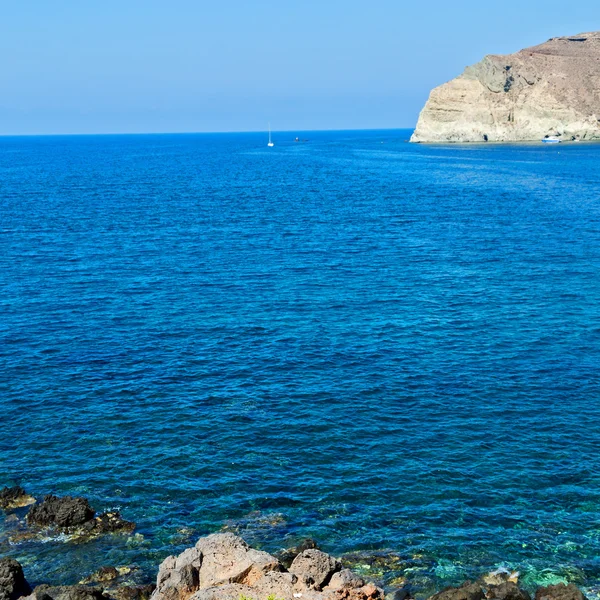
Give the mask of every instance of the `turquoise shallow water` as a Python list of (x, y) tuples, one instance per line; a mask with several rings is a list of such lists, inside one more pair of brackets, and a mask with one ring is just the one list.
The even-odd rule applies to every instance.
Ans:
[(138, 564), (144, 576), (153, 576), (158, 560), (191, 544), (197, 536), (226, 527), (271, 552), (310, 534), (330, 553), (385, 549), (399, 553), (397, 571), (420, 589), (448, 584), (502, 565), (521, 569), (529, 584), (566, 578), (593, 589), (600, 581), (600, 146), (586, 144), (553, 146), (416, 146), (405, 143), (410, 131), (307, 133), (308, 143), (293, 144), (294, 134), (276, 134), (273, 150), (259, 134), (0, 138), (0, 485), (19, 483), (34, 493), (85, 494), (97, 509), (117, 508), (138, 523), (139, 537), (115, 537), (80, 545), (56, 539), (10, 542), (11, 521), (0, 525), (0, 552), (22, 559), (31, 579), (71, 582), (104, 564)]

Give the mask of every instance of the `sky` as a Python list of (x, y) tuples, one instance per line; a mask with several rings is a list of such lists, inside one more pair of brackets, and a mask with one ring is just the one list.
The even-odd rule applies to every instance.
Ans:
[(410, 0), (118, 0), (26, 0), (19, 2), (0, 0), (0, 135), (15, 134), (261, 131), (271, 122), (273, 130), (413, 128), (430, 89), (454, 77), (487, 54), (510, 53), (555, 37), (600, 29), (600, 2), (596, 0)]

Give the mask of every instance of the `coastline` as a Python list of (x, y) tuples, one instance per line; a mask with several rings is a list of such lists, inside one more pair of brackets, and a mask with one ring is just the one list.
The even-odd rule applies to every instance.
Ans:
[[(411, 598), (437, 600), (557, 600), (585, 600), (586, 596), (573, 582), (552, 582), (532, 588), (520, 572), (502, 567), (481, 574), (477, 579), (465, 581), (458, 585), (432, 590), (425, 582), (420, 586), (404, 574), (390, 578), (390, 572), (411, 571), (410, 567), (403, 569), (403, 556), (393, 552), (355, 552), (336, 558), (321, 550), (316, 541), (308, 538), (293, 546), (284, 547), (274, 554), (252, 548), (240, 536), (228, 531), (205, 536), (176, 556), (168, 556), (156, 566), (157, 574), (155, 579), (145, 574), (135, 565), (108, 565), (110, 552), (100, 558), (101, 565), (92, 573), (82, 573), (75, 581), (57, 582), (51, 579), (28, 580), (28, 565), (22, 565), (9, 553), (0, 559), (0, 599), (17, 600), (25, 597), (31, 600), (202, 600), (278, 599), (287, 600), (406, 600)], [(15, 548), (24, 540), (46, 544), (49, 539), (59, 539), (67, 546), (81, 548), (95, 539), (103, 538), (109, 548), (114, 536), (132, 535), (137, 524), (125, 519), (116, 511), (97, 514), (85, 498), (48, 495), (38, 501), (20, 487), (0, 489), (0, 510), (5, 512), (7, 520), (20, 522), (21, 534), (11, 542)]]

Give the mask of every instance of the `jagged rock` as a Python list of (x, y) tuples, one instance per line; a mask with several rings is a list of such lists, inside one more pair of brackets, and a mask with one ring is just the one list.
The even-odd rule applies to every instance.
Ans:
[(338, 560), (319, 550), (315, 549), (309, 549), (304, 551), (295, 558), (288, 570), (293, 573), (308, 586), (320, 590), (328, 584), (333, 574), (341, 569), (341, 564)]
[(372, 584), (368, 584), (358, 588), (343, 588), (336, 590), (331, 594), (329, 596), (333, 595), (333, 600), (383, 600), (384, 596), (383, 590)]
[(295, 558), (288, 573), (282, 564), (270, 554), (250, 548), (242, 539), (231, 533), (220, 533), (201, 538), (194, 547), (186, 550), (178, 556), (170, 556), (160, 565), (156, 589), (150, 600), (237, 600), (241, 597), (256, 600), (264, 600), (270, 597), (282, 600), (383, 600), (383, 590), (366, 582), (347, 569), (340, 571), (341, 565), (336, 559), (316, 549), (306, 549)]
[(104, 594), (113, 600), (149, 600), (155, 588), (155, 584), (148, 584), (144, 585), (121, 585), (114, 588), (110, 588), (105, 590)]
[(431, 596), (429, 600), (483, 600), (485, 596), (480, 585), (467, 580), (466, 582), (459, 587), (449, 587)]
[(95, 512), (90, 506), (88, 501), (83, 498), (66, 496), (61, 498), (53, 495), (46, 495), (42, 502), (32, 507), (27, 516), (28, 523), (44, 527), (53, 525), (61, 528), (65, 528), (82, 525), (94, 518)]
[(251, 586), (268, 571), (281, 571), (281, 566), (278, 560), (268, 553), (250, 548), (245, 541), (231, 533), (214, 534), (199, 540), (195, 547), (202, 556), (202, 563), (200, 571), (200, 587), (207, 587), (229, 583), (238, 583)]
[(281, 566), (277, 559), (267, 553), (252, 549), (240, 538), (231, 533), (222, 533), (208, 536), (199, 540), (195, 547), (187, 549), (177, 557), (170, 556), (160, 565), (157, 580), (157, 587), (153, 596), (153, 600), (184, 600), (200, 589), (228, 584), (253, 585), (267, 572), (281, 570)]
[[(365, 584), (364, 580), (349, 569), (343, 569), (332, 575), (329, 583), (324, 590), (326, 597), (333, 598), (333, 600), (383, 600), (384, 596), (384, 591), (373, 584)], [(399, 600), (404, 600), (404, 598), (399, 598)]]
[(318, 593), (297, 587), (298, 582), (296, 577), (291, 573), (273, 572), (268, 572), (252, 586), (236, 583), (232, 583), (200, 589), (189, 600), (238, 600), (242, 597), (255, 600), (265, 600), (270, 597), (280, 600), (294, 600), (295, 597), (304, 600), (317, 600)]
[(56, 527), (78, 537), (94, 537), (103, 534), (121, 532), (132, 532), (135, 528), (135, 523), (123, 519), (118, 511), (107, 512), (96, 515), (95, 511), (89, 504), (87, 499), (78, 497), (46, 495), (42, 502), (32, 507), (27, 516), (28, 524), (40, 527)]
[(27, 494), (23, 488), (19, 486), (15, 486), (11, 487), (5, 487), (0, 490), (0, 509), (7, 510), (28, 506), (35, 503), (35, 498)]
[(125, 566), (119, 567), (105, 566), (80, 581), (79, 585), (94, 584), (101, 584), (103, 587), (103, 595), (113, 600), (148, 600), (156, 587), (154, 584), (137, 584), (132, 582), (131, 579), (123, 579), (133, 572), (135, 568)]
[(118, 511), (111, 512), (102, 513), (91, 520), (84, 523), (80, 531), (81, 534), (93, 536), (110, 533), (122, 533), (131, 532), (135, 529), (136, 523), (123, 519)]
[(346, 589), (352, 589), (359, 588), (365, 585), (364, 580), (349, 569), (342, 569), (342, 570), (333, 574), (327, 587), (329, 590)]
[(548, 42), (508, 55), (488, 55), (481, 62), (469, 67), (458, 77), (434, 89), (421, 113), (411, 142), (538, 141), (547, 136), (557, 136), (565, 140), (600, 140), (600, 31), (575, 36), (552, 38)]
[(498, 585), (494, 585), (489, 587), (486, 594), (486, 598), (489, 600), (531, 600), (529, 593), (519, 588), (517, 584), (511, 581), (506, 581)]
[(96, 587), (91, 587), (82, 585), (64, 586), (56, 586), (42, 585), (35, 588), (33, 594), (26, 600), (107, 600), (107, 596), (104, 595), (102, 588)]
[(535, 594), (535, 600), (587, 600), (585, 595), (573, 584), (568, 584), (560, 583), (560, 584), (539, 588)]
[(11, 558), (0, 558), (0, 600), (15, 600), (20, 597), (27, 595), (32, 591), (24, 576), (22, 567), (19, 562)]
[(286, 569), (288, 570), (296, 556), (305, 550), (310, 549), (318, 549), (318, 546), (315, 540), (311, 538), (306, 538), (299, 543), (298, 545), (284, 550), (277, 554), (276, 556)]

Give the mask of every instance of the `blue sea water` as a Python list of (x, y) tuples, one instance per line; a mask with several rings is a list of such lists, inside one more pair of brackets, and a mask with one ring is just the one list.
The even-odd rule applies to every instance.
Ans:
[[(72, 583), (104, 564), (137, 564), (143, 577), (153, 577), (159, 560), (192, 544), (198, 536), (226, 528), (270, 552), (310, 535), (331, 553), (384, 551), (396, 567), (383, 569), (385, 583), (406, 579), (419, 594), (501, 566), (520, 569), (527, 585), (568, 579), (593, 591), (600, 581), (600, 146), (587, 144), (431, 146), (407, 145), (408, 131), (301, 133), (309, 141), (293, 144), (294, 134), (276, 133), (272, 150), (260, 134), (42, 137), (0, 138), (0, 485), (18, 483), (38, 497), (46, 493), (85, 495), (98, 510), (116, 508), (139, 524), (136, 536), (113, 536), (80, 545), (61, 538), (22, 539), (14, 535), (15, 517), (0, 518), (0, 552), (22, 560), (30, 580)], [(358, 558), (366, 574), (368, 558)]]

